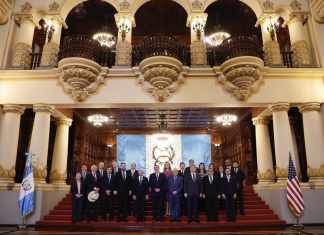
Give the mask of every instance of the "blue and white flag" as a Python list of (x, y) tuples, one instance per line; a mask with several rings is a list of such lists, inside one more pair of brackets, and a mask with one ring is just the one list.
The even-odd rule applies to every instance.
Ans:
[(32, 159), (32, 155), (31, 153), (27, 153), (27, 158), (22, 182), (19, 195), (19, 198), (18, 202), (20, 211), (22, 217), (24, 217), (29, 214), (34, 210), (34, 181), (33, 174)]

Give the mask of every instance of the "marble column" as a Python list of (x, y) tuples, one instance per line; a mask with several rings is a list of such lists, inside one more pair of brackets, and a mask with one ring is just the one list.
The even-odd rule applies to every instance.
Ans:
[(273, 117), (274, 142), (275, 144), (276, 166), (276, 171), (277, 183), (281, 184), (285, 184), (287, 180), (288, 175), (288, 171), (289, 153), (292, 158), (296, 163), (296, 156), (294, 148), (290, 123), (289, 122), (288, 111), (290, 107), (289, 103), (282, 102), (274, 104), (270, 107)]
[(321, 105), (317, 102), (309, 102), (311, 103), (306, 103), (299, 106), (299, 109), (302, 114), (303, 118), (304, 133), (306, 153), (308, 169), (309, 182), (313, 184), (320, 184), (324, 186), (324, 124), (321, 115), (320, 111)]
[(5, 186), (9, 184), (13, 184), (15, 175), (16, 174), (15, 169), (17, 154), (19, 135), (20, 123), (21, 115), (24, 111), (25, 108), (22, 106), (14, 104), (4, 104), (2, 110), (3, 113), (1, 118), (0, 137), (0, 187)]
[(31, 64), (31, 60), (32, 44), (35, 25), (33, 18), (32, 11), (31, 12), (32, 6), (27, 2), (21, 6), (21, 12), (15, 15), (15, 21), (19, 24), (16, 28), (13, 40), (13, 49), (11, 61), (11, 66), (14, 68), (25, 69), (29, 69)]
[(199, 31), (199, 32), (195, 31), (195, 25), (202, 25), (204, 29), (207, 19), (208, 14), (201, 12), (203, 13), (192, 13), (192, 14), (188, 16), (187, 25), (187, 27), (190, 27), (191, 33), (191, 43), (190, 47), (191, 57), (191, 64), (195, 66), (196, 65), (207, 65), (207, 56), (206, 52), (207, 52), (205, 41), (204, 43), (205, 35), (204, 30)]
[(35, 113), (35, 117), (32, 132), (31, 140), (29, 149), (30, 153), (34, 154), (34, 158), (33, 165), (35, 181), (40, 184), (45, 183), (45, 179), (47, 175), (47, 167), (48, 147), (49, 141), (50, 123), (51, 115), (54, 110), (53, 106), (45, 104), (36, 104), (32, 107)]
[(297, 67), (303, 67), (308, 66), (312, 64), (312, 59), (311, 52), (309, 44), (309, 38), (304, 25), (303, 24), (305, 17), (303, 13), (297, 13), (292, 13), (288, 22), (288, 25), (290, 37), (292, 48), (293, 53), (292, 57), (294, 66)]
[(255, 125), (256, 141), (257, 158), (258, 174), (257, 173), (258, 179), (258, 183), (260, 184), (264, 184), (273, 183), (275, 178), (272, 156), (272, 155), (270, 139), (268, 126), (269, 122), (269, 119), (265, 117), (259, 117), (253, 119), (253, 124)]
[(67, 174), (66, 175), (67, 169), (68, 148), (69, 134), (69, 128), (72, 124), (72, 120), (67, 118), (63, 118), (56, 121), (57, 126), (54, 146), (52, 163), (50, 175), (50, 182), (56, 184), (65, 185), (66, 183), (65, 182)]
[[(125, 12), (121, 12), (115, 15), (115, 20), (117, 25), (118, 31), (117, 43), (116, 48), (116, 63), (115, 61), (116, 66), (131, 66), (132, 62), (132, 47), (131, 43), (132, 37), (132, 28), (135, 27), (135, 20), (133, 16), (129, 13)], [(128, 30), (127, 32), (120, 29), (125, 28), (127, 27), (122, 27), (122, 25), (127, 26)]]

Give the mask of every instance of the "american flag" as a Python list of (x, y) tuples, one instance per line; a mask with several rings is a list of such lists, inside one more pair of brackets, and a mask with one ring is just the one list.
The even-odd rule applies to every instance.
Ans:
[(293, 161), (289, 152), (288, 178), (287, 187), (287, 193), (288, 205), (291, 210), (296, 217), (300, 217), (302, 215), (304, 208), (304, 202), (298, 178), (296, 173), (296, 169)]

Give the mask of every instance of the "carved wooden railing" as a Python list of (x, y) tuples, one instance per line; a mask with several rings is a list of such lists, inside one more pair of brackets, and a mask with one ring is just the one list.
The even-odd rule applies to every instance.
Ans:
[(115, 50), (105, 47), (101, 47), (99, 43), (95, 40), (93, 40), (90, 36), (86, 35), (74, 35), (72, 36), (66, 36), (63, 41), (63, 43), (60, 49), (59, 60), (66, 58), (73, 57), (79, 57), (92, 60), (105, 67), (112, 67), (115, 63)]
[(151, 36), (145, 38), (142, 43), (133, 46), (132, 55), (132, 62), (133, 66), (137, 65), (146, 58), (156, 56), (169, 56), (177, 59), (181, 61), (185, 65), (190, 65), (190, 55), (189, 48), (182, 44), (177, 41), (174, 37), (168, 36)]
[(207, 48), (207, 54), (208, 64), (211, 66), (218, 66), (227, 60), (233, 58), (243, 56), (252, 56), (256, 57), (263, 58), (262, 47), (258, 40), (256, 36), (239, 36), (233, 37), (224, 40), (222, 44), (216, 47), (211, 47)]

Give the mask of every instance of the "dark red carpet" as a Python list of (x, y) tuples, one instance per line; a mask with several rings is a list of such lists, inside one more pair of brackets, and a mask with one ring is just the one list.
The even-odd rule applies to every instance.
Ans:
[(152, 222), (151, 202), (146, 202), (146, 222), (136, 222), (136, 219), (132, 216), (128, 217), (128, 222), (107, 221), (99, 220), (96, 222), (81, 222), (76, 224), (72, 224), (71, 219), (71, 195), (68, 194), (51, 212), (36, 224), (36, 229), (61, 229), (68, 230), (97, 231), (180, 231), (213, 231), (238, 229), (247, 228), (276, 228), (284, 226), (285, 222), (279, 219), (278, 217), (253, 190), (252, 187), (247, 187), (244, 192), (245, 204), (245, 216), (238, 215), (236, 222), (227, 222), (225, 218), (224, 211), (220, 211), (220, 221), (216, 222), (207, 222), (205, 213), (201, 213), (200, 218), (200, 223), (194, 223), (188, 224), (186, 219), (184, 216), (181, 222), (170, 222), (168, 218), (163, 222)]

